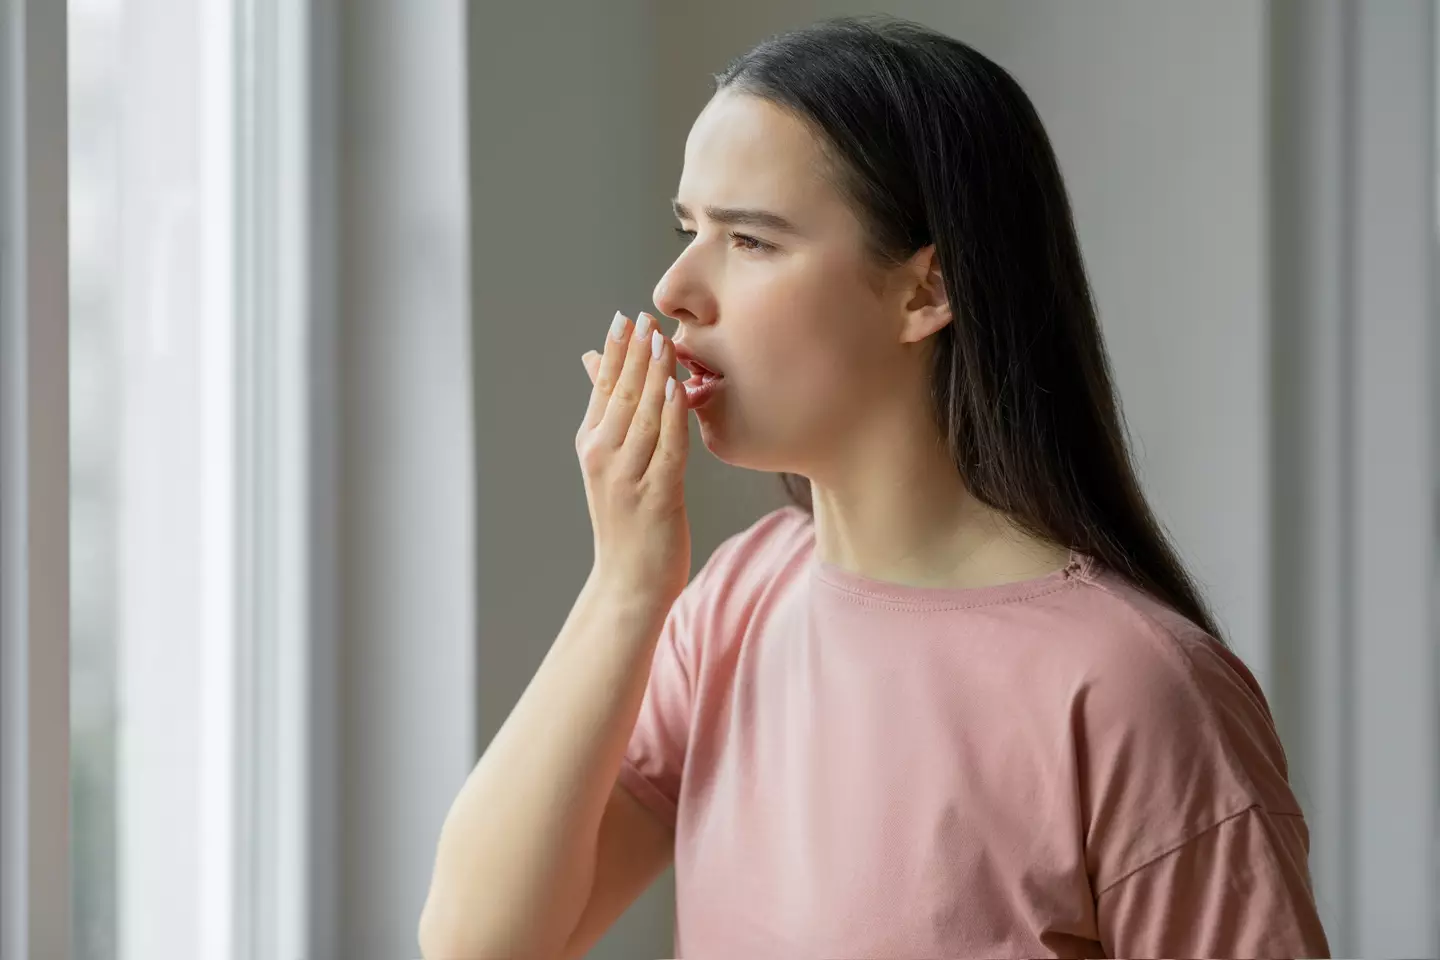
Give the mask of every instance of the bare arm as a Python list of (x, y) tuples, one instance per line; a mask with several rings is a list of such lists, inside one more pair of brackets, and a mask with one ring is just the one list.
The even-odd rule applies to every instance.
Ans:
[[(558, 957), (580, 921), (599, 881), (602, 902), (615, 903), (605, 892), (615, 877), (647, 873), (659, 847), (655, 831), (669, 832), (625, 792), (617, 814), (613, 800), (621, 760), (637, 719), (662, 622), (644, 605), (613, 596), (593, 581), (588, 582), (532, 681), (462, 788), (442, 828), (431, 887), (420, 924), (421, 948), (427, 960)], [(625, 860), (633, 840), (649, 826), (642, 864)], [(596, 871), (602, 845), (608, 857), (604, 871)]]
[(675, 367), (673, 347), (644, 315), (633, 330), (627, 319), (616, 313), (602, 358), (592, 353), (584, 359), (595, 388), (576, 440), (595, 536), (595, 566), (541, 667), (460, 791), (442, 828), (429, 892), (418, 932), (426, 960), (553, 960), (570, 944), (597, 938), (669, 859), (667, 830), (616, 786), (620, 764), (637, 721), (665, 617), (688, 580), (691, 541), (682, 488), (689, 432), (686, 398), (670, 376)]
[(614, 788), (603, 818), (598, 842), (594, 881), (589, 899), (561, 956), (561, 960), (580, 960), (674, 859), (674, 832), (618, 783)]

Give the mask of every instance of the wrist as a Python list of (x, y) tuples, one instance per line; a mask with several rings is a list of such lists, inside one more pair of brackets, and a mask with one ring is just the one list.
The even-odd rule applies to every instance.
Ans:
[(640, 626), (653, 624), (658, 631), (676, 598), (671, 592), (652, 584), (639, 583), (635, 578), (613, 573), (598, 567), (593, 567), (582, 591), (594, 602), (604, 608), (609, 615), (616, 617), (622, 622)]

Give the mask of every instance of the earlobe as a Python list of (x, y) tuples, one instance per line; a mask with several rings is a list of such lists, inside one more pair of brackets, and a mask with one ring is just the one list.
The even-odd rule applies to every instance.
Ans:
[(910, 343), (923, 341), (953, 321), (951, 309), (948, 300), (936, 303), (926, 304), (908, 312), (902, 334), (902, 342)]

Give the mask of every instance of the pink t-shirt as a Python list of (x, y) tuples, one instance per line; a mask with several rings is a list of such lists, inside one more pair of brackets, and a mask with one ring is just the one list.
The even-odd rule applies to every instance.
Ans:
[(620, 772), (620, 782), (676, 830), (677, 958), (1148, 957), (1328, 957), (1310, 886), (1307, 827), (1287, 781), (1286, 761), (1262, 692), (1243, 662), (1188, 621), (1083, 555), (1052, 576), (977, 589), (911, 587), (868, 579), (817, 560), (810, 516), (784, 507), (724, 542), (671, 609), (657, 648), (643, 705)]

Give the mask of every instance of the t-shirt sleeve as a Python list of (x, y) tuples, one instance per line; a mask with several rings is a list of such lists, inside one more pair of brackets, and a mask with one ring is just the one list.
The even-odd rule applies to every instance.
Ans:
[(1309, 839), (1300, 805), (1288, 781), (1288, 764), (1263, 691), (1243, 661), (1231, 650), (1180, 618), (1130, 602), (1108, 608), (1109, 628), (1077, 706), (1086, 854), (1101, 942), (1110, 956), (1141, 957), (1326, 957), (1329, 949), (1318, 917), (1308, 869)]
[(681, 779), (690, 733), (693, 693), (690, 669), (682, 652), (693, 618), (690, 613), (695, 597), (695, 583), (691, 583), (671, 608), (658, 640), (640, 711), (619, 771), (618, 782), (672, 829), (676, 826)]
[(1129, 957), (1329, 957), (1329, 947), (1313, 901), (1307, 865), (1308, 834), (1302, 817), (1292, 814), (1272, 814), (1257, 805), (1228, 818), (1184, 842), (1111, 884), (1096, 897), (1099, 928), (1107, 955)]
[(794, 537), (802, 536), (809, 516), (793, 506), (770, 512), (748, 527), (723, 541), (682, 591), (666, 617), (656, 648), (640, 711), (618, 773), (618, 782), (673, 829), (676, 825), (686, 759), (695, 738), (696, 708), (707, 673), (705, 665), (722, 645), (740, 634), (747, 599), (765, 579), (773, 557), (786, 555)]
[(618, 773), (618, 782), (670, 827), (675, 828), (686, 755), (690, 745), (700, 658), (706, 634), (716, 629), (717, 614), (734, 582), (736, 554), (754, 534), (753, 529), (733, 535), (719, 545), (681, 593), (666, 616), (656, 647), (640, 711)]

